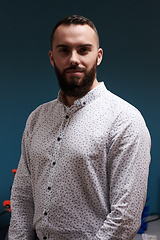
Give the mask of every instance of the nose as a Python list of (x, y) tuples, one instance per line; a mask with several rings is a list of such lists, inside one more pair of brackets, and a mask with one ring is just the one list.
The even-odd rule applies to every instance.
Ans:
[(78, 54), (75, 50), (73, 51), (72, 51), (70, 56), (69, 63), (71, 65), (79, 65), (80, 62)]

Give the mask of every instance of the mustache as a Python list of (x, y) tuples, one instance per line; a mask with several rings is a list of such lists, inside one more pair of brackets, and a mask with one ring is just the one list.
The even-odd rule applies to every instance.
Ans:
[(85, 71), (85, 68), (83, 67), (79, 67), (75, 65), (76, 66), (71, 66), (67, 68), (64, 69), (64, 73), (65, 72), (69, 70), (78, 70)]

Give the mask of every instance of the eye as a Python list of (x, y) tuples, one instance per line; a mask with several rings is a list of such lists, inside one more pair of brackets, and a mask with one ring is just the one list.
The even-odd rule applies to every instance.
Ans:
[(68, 54), (70, 52), (68, 48), (61, 48), (60, 47), (59, 52), (63, 54)]
[(90, 53), (90, 49), (87, 47), (82, 47), (78, 50), (79, 54), (84, 55), (88, 54), (89, 51)]

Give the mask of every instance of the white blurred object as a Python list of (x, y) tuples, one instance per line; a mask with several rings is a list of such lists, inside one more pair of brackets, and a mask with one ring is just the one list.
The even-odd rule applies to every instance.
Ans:
[(157, 236), (153, 235), (142, 234), (142, 240), (157, 240)]

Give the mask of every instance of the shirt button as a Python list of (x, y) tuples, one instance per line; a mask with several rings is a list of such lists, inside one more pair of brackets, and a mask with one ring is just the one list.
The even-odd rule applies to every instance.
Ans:
[(51, 190), (51, 187), (48, 187), (48, 190)]
[(47, 238), (48, 237), (44, 236), (43, 239), (46, 240)]
[(66, 119), (70, 118), (69, 117), (69, 115), (66, 115)]
[(56, 164), (56, 162), (51, 163), (53, 164), (54, 167)]
[(62, 139), (59, 137), (58, 136), (57, 141), (60, 141)]
[(45, 217), (47, 214), (46, 210), (44, 213)]
[(83, 105), (87, 104), (85, 103), (87, 102), (83, 102)]

